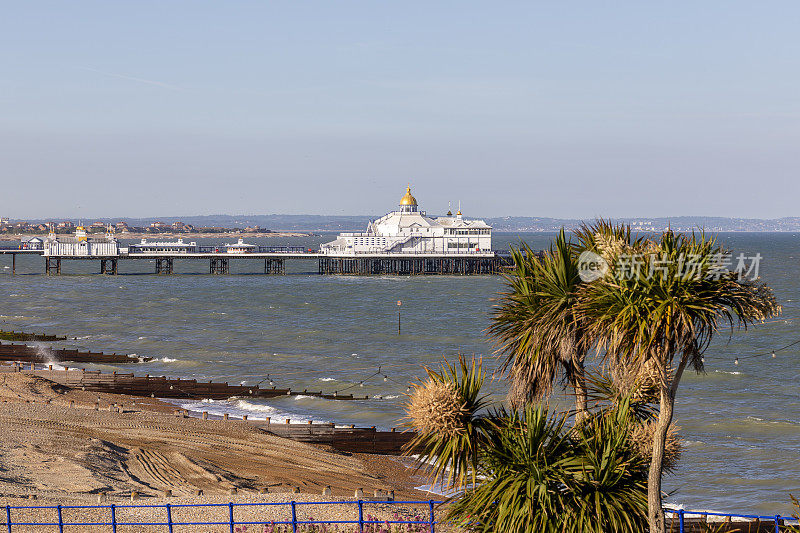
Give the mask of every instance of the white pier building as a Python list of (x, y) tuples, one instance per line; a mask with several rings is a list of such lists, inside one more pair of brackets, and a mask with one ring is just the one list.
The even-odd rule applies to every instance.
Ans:
[(109, 228), (104, 237), (89, 237), (84, 227), (80, 225), (76, 229), (74, 236), (57, 236), (52, 229), (43, 244), (43, 256), (102, 257), (112, 257), (120, 255), (120, 248), (119, 243)]
[(139, 243), (129, 245), (127, 252), (130, 254), (181, 254), (196, 253), (198, 249), (196, 242), (185, 243), (180, 237), (176, 242), (149, 242), (145, 239), (141, 239)]
[(448, 211), (447, 215), (434, 218), (427, 216), (425, 211), (419, 211), (417, 201), (412, 194), (409, 186), (400, 202), (398, 210), (393, 211), (378, 219), (369, 223), (366, 233), (340, 233), (336, 240), (322, 244), (320, 248), (322, 254), (340, 256), (367, 254), (377, 255), (390, 254), (420, 254), (429, 255), (452, 254), (479, 256), (492, 256), (491, 239), (491, 227), (482, 220), (468, 220), (463, 217), (460, 208), (455, 215)]

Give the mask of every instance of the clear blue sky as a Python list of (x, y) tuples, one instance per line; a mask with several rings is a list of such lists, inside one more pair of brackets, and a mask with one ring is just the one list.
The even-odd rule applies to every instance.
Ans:
[(466, 214), (572, 217), (712, 215), (754, 217), (800, 216), (800, 2), (577, 2), (185, 1), (58, 1), (2, 2), (0, 24), (0, 214), (15, 217), (297, 213), (378, 214), (394, 206), (409, 182), (424, 209), (437, 213), (461, 199)]

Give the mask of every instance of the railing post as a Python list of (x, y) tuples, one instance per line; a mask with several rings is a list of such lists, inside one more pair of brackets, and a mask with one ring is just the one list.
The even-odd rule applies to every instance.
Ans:
[(297, 523), (296, 508), (296, 504), (295, 500), (290, 502), (291, 507), (292, 521), (292, 529), (293, 533), (297, 533)]
[(229, 521), (230, 533), (234, 533), (234, 520), (233, 507), (233, 503), (229, 502), (228, 506), (229, 510)]
[(684, 533), (684, 510), (679, 508), (678, 512), (679, 524), (679, 533)]
[(780, 529), (779, 525), (780, 515), (775, 515), (775, 533), (780, 533)]
[(111, 504), (110, 507), (111, 512), (111, 516), (112, 532), (116, 533), (117, 529), (116, 519), (115, 508), (115, 504)]
[(173, 533), (173, 526), (171, 512), (171, 506), (168, 502), (166, 505), (167, 518), (168, 532)]
[(359, 529), (359, 533), (363, 533), (363, 528), (364, 524), (363, 517), (363, 500), (358, 499), (358, 511)]
[(10, 505), (6, 505), (6, 515), (7, 523), (8, 533), (12, 533), (11, 511)]
[(63, 533), (63, 524), (62, 513), (62, 509), (61, 505), (57, 505), (57, 513), (59, 532)]
[(434, 501), (430, 499), (429, 503), (430, 519), (430, 533), (434, 533), (435, 522), (434, 519)]

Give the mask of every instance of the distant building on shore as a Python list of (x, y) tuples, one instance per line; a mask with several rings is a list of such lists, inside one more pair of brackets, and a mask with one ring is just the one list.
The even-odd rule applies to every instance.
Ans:
[(460, 209), (454, 216), (449, 210), (447, 215), (434, 218), (427, 216), (426, 212), (418, 210), (418, 204), (409, 187), (400, 202), (398, 209), (368, 224), (367, 231), (360, 233), (340, 233), (336, 240), (320, 245), (321, 252), (330, 255), (383, 254), (490, 254), (492, 228), (482, 220), (469, 220), (464, 218)]

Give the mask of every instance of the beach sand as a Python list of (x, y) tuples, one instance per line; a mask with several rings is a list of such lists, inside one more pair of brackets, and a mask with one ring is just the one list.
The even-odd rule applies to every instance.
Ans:
[[(1, 505), (94, 505), (99, 497), (108, 502), (130, 503), (132, 491), (139, 495), (138, 503), (178, 503), (353, 500), (355, 490), (361, 487), (368, 496), (375, 490), (394, 491), (396, 500), (427, 500), (436, 496), (413, 489), (426, 481), (404, 465), (399, 458), (365, 454), (346, 454), (273, 436), (241, 420), (206, 420), (174, 416), (174, 406), (154, 399), (69, 389), (45, 379), (23, 373), (5, 371), (0, 374), (0, 496)], [(330, 512), (335, 517), (345, 512), (352, 516), (353, 508), (303, 510), (319, 518)], [(321, 496), (325, 486), (333, 490), (330, 496)], [(164, 490), (171, 490), (173, 497), (163, 498)], [(286, 507), (273, 510), (286, 516)], [(251, 512), (243, 507), (236, 512)], [(94, 410), (99, 397), (100, 409)], [(215, 531), (201, 528), (192, 531)]]

